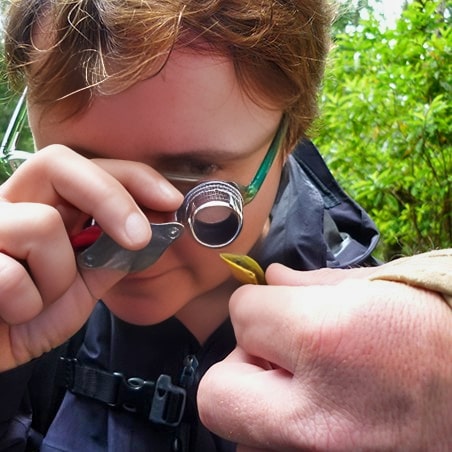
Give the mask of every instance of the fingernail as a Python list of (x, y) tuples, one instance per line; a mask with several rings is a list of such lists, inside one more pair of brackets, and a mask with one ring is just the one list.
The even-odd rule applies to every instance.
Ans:
[(144, 243), (149, 241), (150, 237), (150, 225), (148, 220), (142, 215), (138, 213), (134, 212), (128, 216), (126, 221), (125, 226), (126, 233), (130, 241), (134, 244), (139, 244)]

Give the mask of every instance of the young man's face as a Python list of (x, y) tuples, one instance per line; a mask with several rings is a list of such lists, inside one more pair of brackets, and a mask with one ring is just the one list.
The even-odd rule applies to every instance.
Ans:
[[(235, 76), (233, 66), (229, 60), (190, 52), (175, 51), (162, 71), (156, 76), (142, 82), (119, 94), (96, 98), (90, 108), (82, 114), (58, 124), (50, 114), (41, 116), (37, 108), (30, 106), (30, 121), (38, 148), (51, 144), (63, 144), (88, 157), (128, 160), (142, 162), (161, 172), (179, 173), (186, 175), (204, 173), (204, 179), (214, 179), (249, 184), (261, 163), (277, 130), (281, 117), (281, 111), (268, 109), (256, 105), (242, 91)], [(210, 249), (196, 242), (187, 228), (182, 237), (175, 242), (154, 265), (144, 271), (130, 275), (121, 281), (104, 297), (104, 301), (114, 313), (126, 321), (141, 324), (157, 323), (176, 313), (189, 324), (187, 313), (194, 304), (208, 307), (200, 310), (209, 317), (209, 309), (216, 310), (215, 304), (226, 306), (229, 293), (224, 287), (230, 277), (230, 272), (219, 257), (219, 252), (247, 253), (263, 233), (279, 182), (282, 159), (277, 157), (262, 187), (254, 200), (244, 208), (244, 228), (235, 242), (223, 249)], [(172, 216), (145, 210), (151, 222), (170, 221)]]

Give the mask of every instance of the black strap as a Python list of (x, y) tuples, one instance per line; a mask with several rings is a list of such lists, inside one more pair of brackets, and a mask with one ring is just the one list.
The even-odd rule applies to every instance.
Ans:
[(70, 357), (75, 356), (83, 341), (85, 333), (85, 325), (67, 342), (45, 354), (41, 358), (37, 359), (34, 367), (33, 374), (29, 384), (29, 391), (31, 403), (33, 407), (32, 428), (44, 436), (52, 422), (60, 406), (65, 394), (65, 389), (58, 384), (58, 376), (57, 374), (58, 362), (60, 356)]
[(136, 377), (127, 378), (121, 373), (112, 373), (82, 364), (77, 359), (60, 357), (58, 372), (63, 385), (73, 393), (94, 399), (114, 408), (118, 408), (135, 413), (156, 424), (172, 427), (178, 426), (181, 421), (184, 412), (186, 399), (186, 392), (184, 388), (172, 384), (171, 377), (162, 373), (155, 382)]

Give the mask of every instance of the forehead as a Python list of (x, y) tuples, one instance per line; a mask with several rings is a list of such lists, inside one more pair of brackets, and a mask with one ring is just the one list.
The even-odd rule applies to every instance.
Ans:
[(166, 65), (159, 74), (141, 82), (118, 94), (107, 96), (97, 96), (90, 107), (81, 114), (62, 122), (52, 113), (43, 115), (37, 106), (30, 105), (30, 120), (38, 148), (54, 143), (94, 150), (102, 155), (105, 147), (113, 158), (120, 151), (146, 148), (167, 153), (178, 153), (191, 146), (206, 150), (220, 148), (239, 153), (246, 149), (257, 149), (274, 133), (281, 116), (281, 111), (256, 105), (244, 92), (237, 80), (232, 62), (228, 58), (207, 54), (201, 54), (188, 50), (177, 50), (172, 53)]

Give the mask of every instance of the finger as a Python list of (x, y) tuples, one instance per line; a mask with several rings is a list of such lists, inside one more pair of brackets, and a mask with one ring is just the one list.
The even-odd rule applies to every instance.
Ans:
[[(309, 365), (313, 358), (318, 355), (320, 349), (325, 347), (324, 338), (329, 336), (329, 331), (337, 331), (341, 307), (337, 300), (350, 298), (350, 291), (363, 290), (362, 285), (367, 282), (355, 280), (351, 280), (339, 286), (317, 286), (301, 287), (279, 286), (243, 286), (236, 290), (230, 300), (230, 314), (237, 342), (249, 354), (266, 360), (292, 373), (304, 371), (304, 367)], [(348, 308), (360, 302), (360, 297), (355, 297), (349, 304)]]
[[(247, 362), (247, 354), (237, 348), (224, 360), (212, 366), (201, 380), (197, 394), (198, 406), (201, 420), (208, 429), (229, 440), (243, 445), (245, 451), (247, 447), (265, 448), (270, 446), (275, 450), (288, 450), (289, 444), (293, 444), (294, 429), (280, 421), (293, 419), (296, 411), (302, 409), (302, 390), (298, 388), (295, 398), (292, 388), (292, 375), (280, 369), (266, 370)], [(292, 403), (296, 400), (297, 408)]]
[(169, 212), (175, 212), (179, 207), (183, 200), (183, 196), (171, 183), (155, 170), (149, 166), (142, 163), (111, 159), (94, 159), (93, 161), (120, 182), (133, 196), (135, 200), (139, 205), (144, 206), (156, 211)]
[(266, 279), (268, 284), (273, 285), (299, 286), (320, 285), (335, 285), (347, 279), (351, 278), (356, 279), (367, 278), (377, 270), (372, 267), (349, 269), (335, 269), (325, 268), (317, 270), (305, 271), (300, 271), (294, 270), (280, 264), (271, 264), (266, 272)]
[[(275, 286), (257, 286), (245, 285), (235, 291), (230, 300), (230, 314), (238, 344), (251, 355), (265, 359), (290, 371), (294, 371), (298, 356), (292, 356), (291, 350), (293, 346), (292, 340), (294, 336), (300, 341), (304, 334), (301, 326), (306, 320), (306, 316), (301, 310), (299, 301), (301, 288), (297, 288), (296, 295), (289, 292), (294, 288), (285, 288), (284, 297), (281, 296), (281, 287)], [(275, 300), (281, 300), (281, 309), (275, 309)], [(269, 342), (268, 338), (273, 338)], [(285, 349), (285, 353), (280, 352)]]
[(0, 318), (8, 324), (18, 324), (26, 322), (37, 315), (42, 310), (42, 300), (40, 294), (25, 268), (18, 262), (14, 259), (0, 252)]
[(100, 296), (104, 294), (126, 274), (117, 270), (103, 269), (90, 272), (88, 281), (79, 273), (71, 286), (58, 300), (48, 306), (29, 322), (11, 326), (10, 338), (11, 347), (14, 351), (14, 363), (5, 365), (7, 369), (27, 362), (39, 356), (60, 345), (75, 334), (87, 321), (99, 298), (97, 294), (92, 291), (90, 286), (92, 285)]
[(149, 242), (151, 235), (149, 222), (132, 197), (118, 180), (91, 161), (84, 158), (63, 146), (55, 145), (40, 151), (21, 166), (12, 177), (5, 182), (0, 188), (0, 195), (12, 202), (19, 202), (24, 201), (41, 203), (56, 206), (65, 202), (77, 207), (80, 211), (92, 216), (109, 235), (120, 244), (131, 249), (140, 249)]
[[(21, 262), (26, 266), (40, 295), (44, 303), (49, 302), (59, 297), (75, 279), (76, 271), (75, 257), (64, 227), (62, 220), (58, 212), (50, 206), (33, 203), (0, 203), (0, 251)], [(23, 275), (25, 268), (19, 277), (23, 283), (17, 286), (14, 297), (20, 299), (33, 289), (27, 289), (21, 297), (20, 290), (25, 290), (25, 279)], [(13, 265), (10, 260), (9, 264), (4, 263), (11, 266), (11, 272), (18, 274), (17, 265)], [(28, 284), (32, 283), (31, 278), (27, 278)]]

